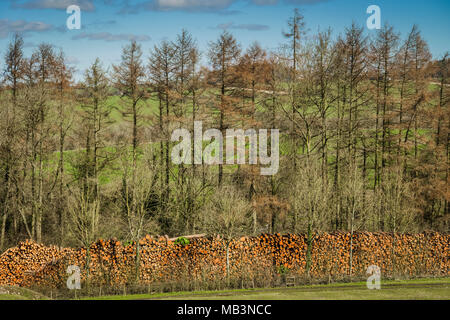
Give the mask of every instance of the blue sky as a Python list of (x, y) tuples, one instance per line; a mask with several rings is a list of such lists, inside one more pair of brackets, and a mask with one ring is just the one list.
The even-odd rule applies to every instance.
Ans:
[[(283, 42), (282, 31), (286, 29), (286, 20), (292, 13), (294, 8), (299, 8), (305, 17), (306, 26), (311, 34), (320, 29), (332, 28), (335, 35), (339, 34), (354, 21), (365, 27), (368, 16), (365, 9), (370, 5), (378, 5), (381, 9), (382, 23), (388, 22), (403, 36), (409, 31), (414, 23), (418, 24), (423, 36), (428, 42), (433, 55), (436, 59), (450, 49), (450, 1), (446, 0), (369, 0), (177, 0), (0, 0), (0, 54), (3, 56), (12, 33), (18, 31), (24, 33), (27, 55), (41, 42), (48, 42), (58, 47), (62, 47), (69, 61), (78, 71), (78, 75), (99, 56), (106, 66), (119, 61), (122, 47), (131, 39), (136, 39), (141, 43), (146, 56), (153, 45), (164, 39), (172, 40), (184, 28), (191, 32), (202, 50), (206, 50), (208, 42), (217, 38), (224, 28), (232, 32), (245, 49), (255, 39), (266, 49), (273, 49)], [(68, 16), (65, 9), (69, 4), (78, 4), (81, 8), (81, 30), (69, 30), (65, 27)], [(376, 31), (367, 30), (368, 36)]]

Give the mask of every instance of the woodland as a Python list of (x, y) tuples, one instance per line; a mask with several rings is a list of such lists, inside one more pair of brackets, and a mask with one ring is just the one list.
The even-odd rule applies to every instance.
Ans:
[[(63, 51), (48, 43), (41, 43), (29, 57), (25, 55), (23, 38), (19, 33), (12, 37), (3, 57), (0, 92), (0, 252), (28, 238), (38, 243), (70, 247), (87, 246), (99, 239), (119, 239), (125, 243), (139, 240), (148, 234), (173, 237), (196, 234), (220, 235), (226, 239), (270, 233), (312, 234), (332, 231), (411, 233), (430, 231), (448, 233), (450, 224), (449, 158), (450, 126), (449, 54), (434, 58), (418, 27), (414, 25), (407, 34), (400, 34), (389, 23), (371, 34), (363, 27), (351, 23), (341, 35), (327, 29), (314, 33), (307, 31), (301, 11), (295, 10), (288, 19), (277, 50), (267, 51), (256, 42), (244, 49), (236, 36), (226, 31), (210, 41), (207, 50), (200, 50), (194, 35), (183, 29), (173, 39), (161, 41), (148, 52), (143, 52), (140, 44), (132, 41), (123, 47), (119, 63), (106, 67), (98, 57), (78, 81)], [(170, 156), (174, 143), (170, 138), (174, 129), (186, 127), (193, 135), (194, 121), (202, 121), (204, 129), (215, 128), (222, 132), (234, 128), (279, 129), (279, 171), (273, 175), (260, 175), (260, 164), (208, 165), (203, 162), (191, 165), (173, 163)]]

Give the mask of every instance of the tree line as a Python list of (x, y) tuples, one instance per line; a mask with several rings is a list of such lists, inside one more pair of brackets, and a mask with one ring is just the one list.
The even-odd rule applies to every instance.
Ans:
[[(300, 12), (296, 9), (287, 22), (283, 45), (270, 53), (255, 42), (245, 49), (231, 33), (225, 31), (202, 52), (193, 36), (184, 29), (173, 41), (163, 40), (146, 54), (135, 40), (123, 47), (120, 63), (106, 68), (98, 57), (77, 82), (64, 52), (47, 43), (40, 44), (29, 57), (25, 57), (23, 38), (18, 34), (13, 36), (4, 56), (0, 98), (0, 251), (24, 238), (62, 245), (87, 245), (100, 237), (136, 241), (148, 233), (173, 236), (198, 233), (219, 234), (227, 238), (264, 232), (305, 232), (311, 242), (317, 232), (338, 230), (357, 231), (415, 232), (424, 230), (449, 231), (449, 66), (449, 54), (433, 59), (425, 40), (416, 25), (403, 37), (388, 24), (369, 36), (362, 27), (352, 23), (341, 35), (334, 35), (330, 29), (310, 34)], [(271, 128), (280, 130), (280, 171), (274, 176), (261, 176), (257, 165), (242, 164), (217, 166), (173, 164), (171, 160), (171, 132), (177, 128), (188, 128), (193, 134), (195, 121), (202, 121), (205, 128), (216, 128), (223, 133), (229, 128)]]

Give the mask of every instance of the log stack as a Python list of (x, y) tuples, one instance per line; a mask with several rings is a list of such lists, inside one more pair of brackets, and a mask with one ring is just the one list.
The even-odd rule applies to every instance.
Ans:
[[(254, 279), (260, 277), (271, 277), (281, 270), (294, 275), (304, 275), (306, 271), (306, 259), (307, 245), (306, 236), (302, 234), (263, 234), (258, 237), (242, 237), (227, 241), (218, 237), (193, 237), (188, 244), (176, 244), (173, 239), (166, 237), (155, 238), (147, 236), (140, 240), (140, 256), (139, 281), (144, 284), (150, 284), (155, 282), (190, 281), (218, 281), (226, 279)], [(351, 275), (364, 276), (368, 266), (373, 265), (379, 266), (383, 275), (388, 276), (402, 275), (407, 276), (450, 276), (450, 235), (437, 233), (401, 234), (358, 232), (353, 234), (352, 247), (350, 233), (335, 232), (315, 234), (312, 242), (310, 276), (319, 278), (344, 275), (350, 275), (350, 256), (352, 256), (352, 266)], [(115, 239), (97, 241), (88, 248), (61, 248), (54, 246), (45, 246), (29, 240), (21, 243), (16, 247), (9, 249), (0, 256), (0, 285), (59, 287), (65, 286), (68, 275), (66, 271), (69, 265), (80, 266), (82, 282), (88, 282), (96, 286), (113, 285), (121, 285), (133, 282), (136, 278), (136, 244), (132, 242), (126, 245)]]

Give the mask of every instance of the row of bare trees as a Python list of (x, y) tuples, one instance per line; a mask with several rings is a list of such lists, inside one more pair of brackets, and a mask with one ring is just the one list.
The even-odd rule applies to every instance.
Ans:
[[(336, 230), (361, 230), (403, 232), (430, 229), (449, 232), (449, 56), (432, 58), (425, 40), (416, 26), (403, 38), (388, 24), (370, 37), (354, 23), (336, 38), (329, 29), (313, 34), (306, 33), (303, 17), (297, 9), (288, 21), (284, 45), (269, 53), (255, 42), (243, 51), (235, 36), (225, 31), (202, 52), (191, 34), (184, 29), (173, 41), (161, 41), (146, 55), (134, 40), (123, 48), (121, 62), (107, 69), (98, 58), (85, 72), (83, 79), (76, 81), (63, 53), (49, 44), (41, 44), (29, 58), (23, 54), (23, 38), (18, 34), (12, 38), (4, 58), (1, 92), (0, 141), (0, 250), (25, 238), (64, 245), (87, 244), (102, 236), (136, 241), (146, 233), (176, 235), (202, 232), (223, 234), (228, 237), (265, 232), (306, 232), (310, 244), (316, 232)], [(183, 127), (194, 133), (194, 121), (202, 121), (204, 129), (216, 128), (224, 134), (230, 128), (281, 129), (280, 171), (274, 176), (260, 176), (258, 165), (178, 165), (171, 162), (171, 131)], [(192, 161), (195, 142), (192, 137)]]

